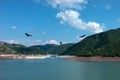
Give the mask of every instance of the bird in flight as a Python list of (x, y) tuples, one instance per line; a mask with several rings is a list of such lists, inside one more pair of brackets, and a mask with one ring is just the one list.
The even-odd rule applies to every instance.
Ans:
[(80, 36), (79, 37), (79, 38), (83, 38), (87, 35), (82, 35)]
[(31, 34), (27, 33), (24, 34), (28, 37), (33, 36)]

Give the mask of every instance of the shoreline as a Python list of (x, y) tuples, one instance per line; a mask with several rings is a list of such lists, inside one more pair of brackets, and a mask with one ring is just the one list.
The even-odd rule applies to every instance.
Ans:
[[(58, 58), (62, 58), (70, 60), (81, 61), (85, 62), (92, 61), (90, 62), (98, 61), (96, 62), (105, 61), (109, 61), (116, 62), (120, 62), (120, 57), (103, 57), (99, 56), (89, 57), (81, 57), (73, 56), (65, 55), (63, 56), (58, 56)], [(20, 55), (16, 54), (18, 55), (14, 54), (0, 54), (0, 60), (11, 59), (42, 59), (49, 58), (52, 56), (50, 55), (26, 55), (22, 54)]]
[(106, 61), (116, 62), (120, 62), (120, 57), (103, 57), (99, 56), (91, 57), (79, 57), (73, 56), (75, 57), (69, 57), (65, 59), (72, 60), (81, 61), (85, 62), (89, 61), (94, 62), (95, 61), (99, 62)]
[(9, 59), (42, 59), (49, 58), (51, 56), (49, 55), (22, 55), (24, 54), (20, 55), (16, 54), (18, 55), (15, 54), (0, 54), (0, 60)]

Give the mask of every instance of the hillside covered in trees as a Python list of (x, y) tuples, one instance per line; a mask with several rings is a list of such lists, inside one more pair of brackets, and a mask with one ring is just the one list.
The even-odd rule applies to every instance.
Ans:
[(20, 44), (12, 44), (6, 43), (1, 41), (0, 44), (0, 54), (24, 54), (28, 55), (35, 54), (33, 55), (44, 54), (56, 54), (60, 55), (64, 52), (71, 46), (75, 43), (69, 43), (60, 45), (50, 44), (40, 45), (36, 45), (28, 47), (25, 46)]
[(44, 52), (45, 51), (39, 48), (31, 47), (27, 47), (23, 45), (19, 44), (12, 44), (6, 43), (1, 41), (0, 44), (0, 54), (24, 54), (28, 55), (33, 54), (47, 54)]
[(112, 57), (116, 56), (120, 56), (120, 28), (116, 29), (114, 29), (104, 32), (92, 35), (85, 38), (81, 41), (72, 46), (66, 50), (67, 51), (62, 54), (65, 54), (70, 55), (85, 56), (104, 56), (104, 57), (108, 56)]
[(66, 51), (67, 49), (73, 45), (75, 44), (73, 43), (66, 43), (68, 44), (64, 44), (53, 47), (45, 51), (48, 53), (52, 54), (56, 54), (60, 55)]
[(88, 36), (81, 41), (75, 44), (76, 43), (70, 43), (59, 45), (50, 44), (42, 45), (36, 45), (28, 47), (25, 46), (20, 44), (11, 44), (0, 41), (0, 54), (29, 54), (27, 55), (34, 54), (53, 54), (64, 55), (68, 55), (85, 56), (105, 56), (103, 57), (109, 56), (111, 57), (120, 56), (120, 28), (116, 29), (114, 29), (104, 32), (96, 34), (89, 36)]
[(40, 45), (30, 46), (33, 48), (38, 48), (44, 50), (45, 53), (50, 54), (55, 54), (60, 55), (64, 52), (70, 47), (74, 44), (76, 43), (68, 43), (66, 44), (59, 45), (51, 44)]

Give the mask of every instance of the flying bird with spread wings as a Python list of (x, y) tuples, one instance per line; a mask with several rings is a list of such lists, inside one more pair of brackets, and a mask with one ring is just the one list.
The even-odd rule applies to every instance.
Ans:
[(28, 37), (33, 36), (31, 34), (27, 33), (24, 34)]
[(83, 38), (87, 35), (82, 35), (80, 36), (79, 37), (79, 38)]

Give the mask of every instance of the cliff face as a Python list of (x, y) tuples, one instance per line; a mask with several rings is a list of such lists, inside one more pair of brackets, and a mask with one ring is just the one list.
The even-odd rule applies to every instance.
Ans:
[(67, 50), (64, 54), (74, 55), (81, 56), (120, 56), (120, 28), (116, 29), (114, 29), (104, 32), (97, 34), (92, 35), (87, 37), (78, 43), (67, 49)]

